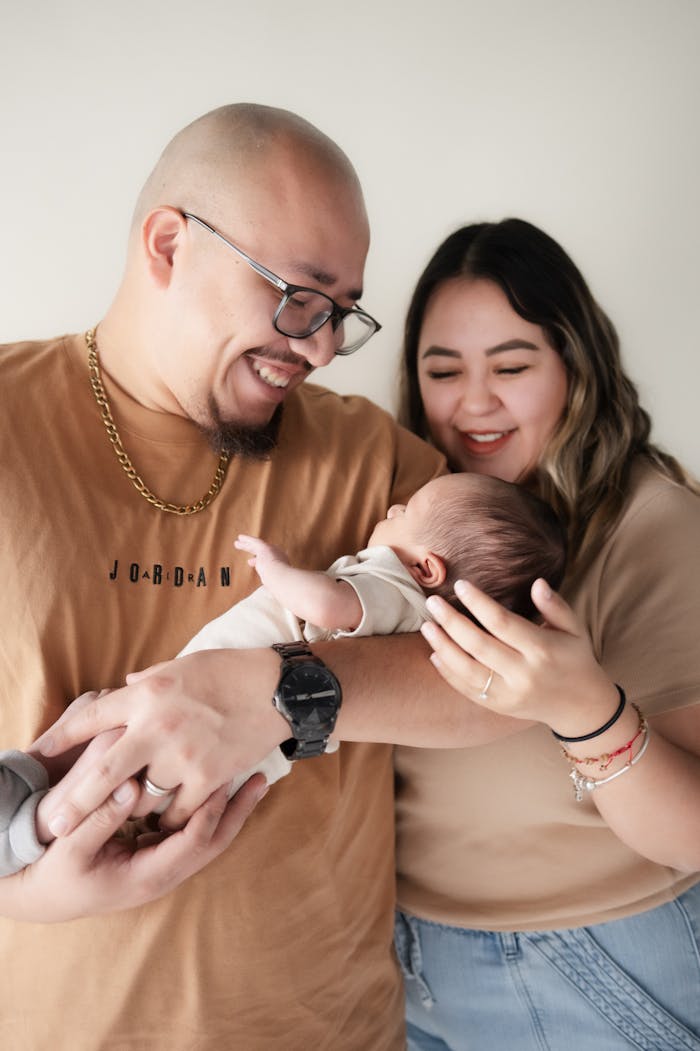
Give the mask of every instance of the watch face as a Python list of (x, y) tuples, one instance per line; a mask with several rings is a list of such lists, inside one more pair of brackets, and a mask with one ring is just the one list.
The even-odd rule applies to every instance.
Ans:
[(296, 703), (309, 702), (313, 705), (327, 703), (336, 699), (337, 691), (328, 670), (313, 664), (296, 667), (286, 675), (280, 685), (279, 691), (282, 701)]
[(277, 694), (280, 704), (295, 724), (301, 724), (304, 730), (311, 730), (329, 722), (334, 723), (339, 703), (339, 690), (332, 675), (327, 668), (310, 663), (306, 665), (300, 665), (290, 670), (284, 677), (278, 688)]

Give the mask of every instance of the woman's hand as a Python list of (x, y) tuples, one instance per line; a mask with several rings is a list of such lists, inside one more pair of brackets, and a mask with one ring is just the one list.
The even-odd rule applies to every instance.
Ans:
[[(594, 657), (585, 629), (566, 602), (539, 579), (533, 586), (532, 599), (544, 618), (544, 625), (536, 625), (514, 615), (469, 584), (457, 584), (455, 590), (461, 601), (489, 631), (491, 636), (439, 598), (431, 597), (427, 603), (439, 626), (427, 622), (421, 629), (434, 651), (430, 658), (444, 679), (464, 696), (494, 711), (523, 719), (538, 720), (570, 739), (602, 728), (618, 706), (618, 691)], [(700, 799), (699, 724), (697, 706), (670, 712), (649, 722), (653, 729), (650, 746), (643, 761), (628, 773), (591, 795), (604, 820), (621, 840), (644, 857), (686, 872), (696, 872), (700, 863)], [(632, 737), (638, 724), (636, 712), (630, 705), (613, 727), (590, 743), (568, 744), (566, 748), (600, 756)]]
[(578, 736), (594, 730), (609, 718), (619, 702), (616, 688), (595, 658), (585, 629), (566, 602), (540, 578), (533, 584), (532, 599), (544, 618), (544, 625), (536, 625), (505, 609), (471, 584), (460, 581), (454, 586), (457, 596), (487, 630), (483, 630), (437, 596), (430, 596), (428, 607), (437, 624), (426, 621), (421, 630), (433, 650), (431, 660), (444, 679), (456, 690), (473, 701), (501, 714), (545, 723), (562, 735)]
[(61, 836), (70, 832), (123, 782), (145, 770), (151, 783), (176, 793), (160, 823), (169, 829), (180, 828), (216, 789), (255, 764), (289, 735), (288, 725), (270, 703), (279, 674), (279, 662), (272, 650), (206, 650), (162, 664), (127, 678), (128, 685), (81, 707), (71, 718), (61, 720), (33, 745), (40, 755), (54, 756), (105, 731), (122, 728), (121, 734), (97, 760), (82, 768), (80, 780), (70, 779), (68, 790), (57, 794), (57, 804), (48, 816), (52, 831)]

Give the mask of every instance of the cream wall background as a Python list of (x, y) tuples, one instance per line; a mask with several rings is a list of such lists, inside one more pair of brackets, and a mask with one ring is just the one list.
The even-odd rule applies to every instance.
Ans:
[(190, 119), (226, 101), (251, 100), (285, 106), (309, 118), (336, 139), (352, 158), (363, 182), (374, 232), (363, 304), (385, 324), (383, 330), (356, 358), (335, 362), (322, 379), (340, 391), (360, 391), (393, 409), (402, 320), (412, 284), (438, 241), (462, 222), (519, 215), (542, 226), (570, 251), (620, 330), (626, 363), (654, 417), (656, 437), (700, 474), (700, 442), (698, 438), (700, 239), (700, 1), (692, 0), (396, 0), (284, 0), (125, 0), (111, 4), (85, 0), (1, 0), (0, 99), (2, 222), (0, 240), (0, 342), (84, 329), (104, 311), (120, 277), (128, 223), (137, 190), (167, 139)]

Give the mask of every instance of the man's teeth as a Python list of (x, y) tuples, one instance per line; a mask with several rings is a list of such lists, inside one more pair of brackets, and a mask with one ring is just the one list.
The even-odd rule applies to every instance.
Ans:
[(508, 432), (475, 433), (467, 432), (467, 437), (471, 440), (475, 441), (478, 443), (484, 443), (493, 442), (505, 436)]
[(288, 384), (290, 380), (290, 376), (284, 373), (278, 372), (268, 365), (261, 365), (255, 364), (254, 369), (257, 375), (265, 382), (271, 386), (278, 388), (285, 388)]

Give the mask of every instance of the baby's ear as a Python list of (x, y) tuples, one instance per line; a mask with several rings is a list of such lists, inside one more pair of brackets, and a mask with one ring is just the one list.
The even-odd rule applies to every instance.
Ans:
[(446, 568), (444, 560), (439, 556), (427, 550), (419, 561), (408, 567), (413, 578), (423, 589), (433, 589), (439, 587), (444, 581), (446, 577)]

